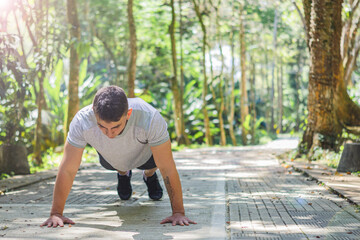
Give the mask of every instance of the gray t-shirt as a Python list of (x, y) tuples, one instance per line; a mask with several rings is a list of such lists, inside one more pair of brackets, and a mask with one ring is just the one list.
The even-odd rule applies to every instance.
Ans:
[(71, 145), (80, 148), (84, 148), (87, 143), (96, 149), (112, 167), (123, 172), (143, 165), (151, 157), (152, 153), (150, 147), (160, 145), (169, 140), (169, 135), (167, 129), (167, 123), (156, 109), (141, 99), (137, 98), (128, 98), (129, 108), (133, 109), (132, 113), (122, 133), (112, 139), (103, 134), (98, 125), (91, 105), (83, 108), (75, 115), (70, 125), (67, 140)]

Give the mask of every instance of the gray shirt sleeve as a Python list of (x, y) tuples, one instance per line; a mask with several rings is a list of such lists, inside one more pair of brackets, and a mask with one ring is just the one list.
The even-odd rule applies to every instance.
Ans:
[(84, 138), (83, 130), (79, 114), (80, 113), (76, 114), (70, 124), (69, 129), (68, 135), (67, 137), (67, 141), (72, 145), (79, 148), (83, 148), (85, 147), (87, 143)]
[(156, 111), (152, 120), (151, 123), (148, 133), (147, 139), (150, 146), (157, 146), (162, 144), (169, 140), (169, 134), (167, 130), (167, 123), (158, 111)]

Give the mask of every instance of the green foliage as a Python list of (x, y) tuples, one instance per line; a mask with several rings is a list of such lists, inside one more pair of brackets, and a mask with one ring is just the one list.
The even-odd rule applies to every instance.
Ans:
[[(46, 170), (54, 169), (58, 168), (61, 162), (63, 155), (63, 147), (57, 147), (58, 151), (56, 152), (55, 153), (54, 148), (50, 148), (45, 151), (43, 155), (43, 164), (40, 166), (36, 165), (33, 161), (29, 161), (30, 171), (31, 174), (39, 172)], [(96, 151), (92, 147), (88, 146), (84, 149), (84, 151), (82, 157), (82, 162), (87, 163), (97, 163), (98, 161), (98, 155)], [(30, 153), (30, 158), (28, 159), (31, 159), (31, 155)], [(9, 177), (11, 176), (6, 176)]]
[(311, 158), (312, 161), (316, 161), (320, 163), (325, 164), (330, 167), (335, 168), (337, 168), (338, 165), (340, 160), (343, 149), (343, 146), (342, 146), (339, 152), (329, 151), (331, 150), (325, 149), (327, 150), (320, 148), (322, 147), (314, 147), (313, 152), (313, 154)]
[[(31, 174), (46, 170), (57, 168), (60, 164), (62, 156), (62, 153), (57, 153), (53, 151), (53, 148), (49, 148), (44, 153), (42, 158), (43, 162), (44, 163), (40, 166), (35, 164), (34, 161), (29, 161), (30, 171)], [(30, 158), (28, 159), (32, 159), (32, 154), (29, 154)]]
[(59, 59), (56, 64), (54, 70), (49, 79), (50, 80), (44, 82), (46, 101), (47, 108), (44, 111), (46, 116), (43, 123), (46, 132), (48, 132), (47, 136), (50, 143), (46, 148), (50, 147), (54, 147), (63, 143), (63, 123), (67, 109), (66, 99), (67, 97), (65, 93), (66, 88), (65, 83), (63, 76), (64, 63), (62, 59)]
[(348, 88), (348, 92), (351, 99), (359, 105), (360, 105), (360, 90), (359, 92), (360, 84), (360, 80), (359, 82), (351, 87)]
[(358, 143), (356, 142), (360, 142), (360, 136), (347, 132), (345, 129), (343, 129), (342, 134), (342, 136), (341, 136), (343, 140), (344, 141), (348, 141)]
[(8, 144), (13, 144), (17, 142), (24, 142), (23, 138), (26, 126), (25, 125), (25, 120), (29, 115), (29, 111), (33, 106), (30, 100), (29, 84), (30, 86), (28, 71), (21, 62), (20, 56), (17, 50), (18, 38), (14, 35), (4, 33), (0, 33), (0, 113), (0, 144), (4, 142)]
[[(43, 126), (42, 147), (45, 165), (41, 168), (51, 168), (57, 165), (61, 154), (55, 153), (53, 149), (63, 144), (64, 135), (63, 128), (67, 110), (67, 89), (69, 45), (73, 40), (81, 59), (79, 81), (80, 108), (90, 104), (96, 92), (101, 86), (114, 84), (127, 89), (127, 67), (129, 55), (129, 36), (126, 0), (78, 0), (78, 12), (81, 25), (81, 41), (74, 39), (68, 39), (68, 27), (66, 19), (66, 5), (64, 1), (49, 0), (48, 21), (39, 23), (43, 28), (44, 38), (39, 38), (41, 53), (35, 53), (25, 25), (34, 30), (38, 23), (29, 16), (36, 16), (34, 1), (30, 1), (24, 12), (17, 8), (12, 10), (18, 17), (21, 37), (1, 32), (0, 42), (0, 144), (4, 142), (24, 142), (31, 153), (37, 115), (36, 106), (36, 94), (39, 88), (37, 80), (41, 69), (45, 71), (44, 81), (46, 105), (42, 113)], [(244, 6), (246, 53), (247, 70), (245, 74), (248, 80), (255, 79), (255, 99), (256, 105), (255, 144), (263, 144), (276, 138), (276, 134), (267, 132), (266, 127), (270, 126), (270, 111), (273, 106), (275, 110), (275, 124), (279, 124), (276, 80), (282, 78), (283, 100), (282, 132), (297, 133), (303, 131), (307, 123), (308, 53), (304, 32), (300, 18), (291, 1), (274, 2), (268, 1), (247, 1)], [(192, 4), (183, 0), (181, 10), (182, 16), (180, 27), (180, 7), (176, 3), (176, 36), (178, 68), (177, 78), (180, 82), (180, 48), (183, 52), (184, 86), (184, 120), (187, 133), (194, 147), (203, 147), (205, 135), (203, 107), (207, 109), (210, 120), (210, 128), (216, 145), (220, 140), (220, 134), (218, 114), (215, 106), (220, 103), (220, 86), (224, 93), (226, 102), (223, 115), (228, 143), (230, 142), (229, 133), (230, 123), (234, 126), (236, 138), (240, 144), (241, 124), (250, 132), (254, 123), (249, 114), (244, 123), (240, 123), (240, 64), (239, 27), (239, 1), (222, 1), (220, 7), (220, 35), (215, 34), (215, 13), (207, 1), (200, 1), (200, 6), (207, 30), (208, 43), (206, 58), (208, 81), (213, 83), (216, 97), (208, 93), (204, 107), (202, 99), (203, 90), (202, 47), (202, 38), (203, 34)], [(170, 89), (169, 80), (173, 77), (170, 38), (168, 29), (171, 21), (171, 13), (169, 3), (155, 0), (143, 1), (135, 0), (133, 6), (137, 37), (137, 46), (136, 95), (160, 110), (168, 123), (168, 129), (172, 140), (176, 140), (173, 103), (173, 95)], [(229, 114), (231, 67), (230, 33), (234, 29), (235, 60), (235, 120), (231, 123), (226, 122)], [(354, 101), (360, 103), (359, 86), (359, 73), (357, 69), (353, 75), (354, 85), (348, 92)], [(337, 156), (315, 149), (315, 159), (327, 159), (335, 165)], [(274, 16), (278, 12), (277, 47), (273, 49)], [(274, 99), (270, 99), (273, 60), (276, 60), (274, 69), (275, 93)], [(209, 61), (209, 52), (211, 52), (214, 65), (213, 81), (210, 76)], [(343, 132), (343, 140), (359, 141), (359, 137)], [(224, 67), (219, 52), (218, 38), (221, 38), (222, 49), (224, 53)], [(85, 158), (96, 159), (96, 152), (84, 153)], [(9, 32), (17, 32), (16, 27), (8, 24)], [(223, 66), (222, 85), (219, 84), (220, 70)], [(250, 84), (248, 84), (248, 96), (252, 96)], [(345, 17), (349, 16), (349, 10), (344, 8)], [(24, 39), (24, 50), (19, 42)], [(32, 166), (32, 172), (41, 170)], [(16, 22), (9, 18), (8, 22)], [(180, 32), (182, 37), (180, 47)]]
[[(63, 132), (64, 126), (65, 113), (67, 112), (67, 88), (64, 77), (65, 74), (64, 69), (64, 59), (59, 59), (56, 64), (53, 72), (50, 76), (49, 81), (44, 81), (47, 109), (43, 111), (44, 115), (43, 128), (46, 137), (44, 140), (45, 150), (50, 147), (54, 148), (59, 145), (63, 144), (64, 134)], [(82, 108), (92, 103), (93, 97), (101, 84), (100, 76), (96, 76), (87, 73), (87, 60), (85, 60), (80, 64), (79, 87), (79, 95)]]
[(248, 131), (252, 130), (251, 129), (251, 125), (252, 117), (250, 114), (246, 116), (245, 120), (242, 124), (243, 127)]
[(2, 180), (10, 178), (16, 174), (14, 172), (10, 172), (10, 174), (2, 173), (1, 172), (0, 179), (1, 180)]

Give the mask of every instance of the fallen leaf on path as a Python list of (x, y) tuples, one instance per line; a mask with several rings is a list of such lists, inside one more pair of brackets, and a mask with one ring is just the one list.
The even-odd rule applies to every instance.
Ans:
[(287, 164), (283, 164), (281, 165), (285, 168), (290, 168), (291, 166)]
[(335, 173), (336, 176), (343, 176), (343, 174), (342, 174), (337, 171)]
[(328, 175), (329, 176), (333, 174), (328, 172), (324, 173), (324, 172), (320, 174), (324, 175)]

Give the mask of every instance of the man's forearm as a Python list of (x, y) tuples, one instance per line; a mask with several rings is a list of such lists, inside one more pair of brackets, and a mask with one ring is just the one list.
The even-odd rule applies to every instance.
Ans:
[(177, 170), (170, 172), (165, 172), (161, 175), (163, 175), (164, 181), (170, 200), (173, 214), (178, 213), (185, 214), (185, 212), (183, 204), (183, 200), (182, 189), (180, 179)]
[(51, 210), (50, 215), (60, 214), (61, 216), (63, 213), (66, 201), (71, 189), (75, 175), (67, 172), (60, 169), (58, 175), (56, 179), (53, 195), (53, 201)]

